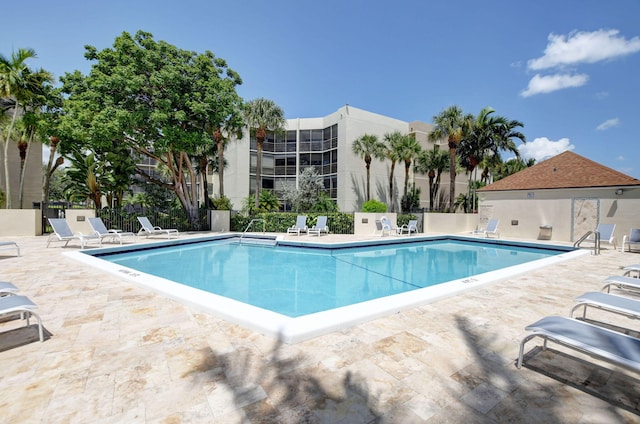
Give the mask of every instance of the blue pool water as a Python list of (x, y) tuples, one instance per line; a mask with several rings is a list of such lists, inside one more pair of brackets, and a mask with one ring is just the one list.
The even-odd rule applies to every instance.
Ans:
[(341, 248), (298, 247), (286, 246), (266, 247), (221, 240), (102, 255), (101, 259), (129, 268), (203, 290), (291, 317), (297, 317), (409, 291), (533, 261), (566, 252), (566, 250), (545, 249), (446, 239), (389, 245)]

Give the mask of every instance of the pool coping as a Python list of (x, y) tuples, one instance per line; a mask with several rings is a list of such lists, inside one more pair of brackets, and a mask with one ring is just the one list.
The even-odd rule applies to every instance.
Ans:
[(288, 344), (293, 344), (347, 328), (385, 316), (427, 304), (540, 268), (590, 253), (585, 250), (574, 250), (566, 246), (498, 239), (481, 239), (457, 235), (417, 236), (376, 240), (372, 239), (348, 242), (318, 242), (303, 240), (285, 240), (283, 236), (265, 236), (253, 235), (246, 240), (274, 241), (281, 245), (329, 249), (375, 245), (401, 244), (421, 241), (450, 239), (486, 243), (527, 247), (554, 248), (567, 252), (527, 263), (451, 281), (436, 285), (303, 316), (293, 318), (142, 272), (103, 260), (95, 256), (128, 250), (142, 250), (165, 246), (189, 244), (205, 241), (237, 238), (241, 234), (233, 233), (220, 234), (162, 241), (152, 241), (121, 246), (97, 248), (86, 251), (64, 252), (68, 257), (122, 278), (136, 285), (166, 296), (203, 312), (208, 313), (257, 332), (276, 338)]

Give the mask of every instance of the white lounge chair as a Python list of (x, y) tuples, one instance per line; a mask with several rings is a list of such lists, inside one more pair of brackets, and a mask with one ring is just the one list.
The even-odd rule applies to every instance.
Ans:
[(0, 249), (16, 249), (17, 253), (17, 256), (20, 256), (20, 251), (19, 247), (17, 243), (12, 241), (0, 241)]
[(595, 239), (596, 237), (595, 232), (599, 233), (600, 243), (607, 243), (612, 244), (615, 250), (617, 250), (616, 239), (614, 235), (616, 224), (601, 224), (603, 223), (597, 225), (597, 226), (593, 233), (586, 238), (583, 242), (590, 243), (595, 243)]
[(623, 238), (621, 249), (623, 253), (625, 249), (625, 246), (628, 246), (628, 251), (631, 252), (631, 249), (632, 245), (636, 245), (640, 247), (640, 229), (632, 228), (629, 235), (624, 235)]
[(624, 274), (624, 276), (635, 276), (636, 278), (640, 278), (640, 264), (634, 264), (632, 265), (626, 266), (623, 268)]
[(625, 367), (636, 372), (640, 372), (640, 339), (579, 320), (566, 317), (554, 316), (548, 316), (526, 327), (527, 331), (533, 331), (521, 341), (518, 359), (516, 364), (517, 368), (521, 368), (523, 361), (525, 343), (536, 337), (540, 337), (544, 339), (543, 349), (546, 349), (549, 340), (566, 347), (617, 365)]
[(12, 295), (16, 294), (19, 290), (16, 286), (9, 282), (1, 281), (0, 282), (0, 296), (3, 296)]
[(327, 225), (327, 216), (319, 216), (318, 215), (316, 224), (307, 230), (308, 234), (308, 235), (317, 234), (319, 238), (321, 234), (323, 232), (327, 234), (329, 233), (329, 229)]
[(398, 231), (398, 234), (402, 235), (406, 233), (410, 236), (412, 232), (416, 233), (417, 235), (417, 220), (410, 220), (408, 223), (401, 226)]
[(136, 217), (141, 225), (141, 229), (139, 230), (138, 235), (144, 235), (148, 237), (152, 235), (166, 235), (169, 240), (173, 234), (178, 235), (179, 233), (177, 229), (164, 229), (158, 226), (153, 226), (147, 217)]
[(484, 235), (484, 237), (488, 237), (493, 236), (499, 238), (499, 234), (498, 230), (499, 220), (497, 219), (489, 219), (485, 228), (476, 230), (471, 233), (477, 235)]
[(136, 234), (132, 232), (124, 232), (120, 230), (112, 229), (107, 229), (104, 223), (100, 217), (96, 217), (94, 218), (88, 218), (89, 225), (91, 226), (97, 236), (103, 240), (109, 238), (113, 241), (118, 240), (121, 245), (122, 243), (122, 237), (133, 237), (135, 240)]
[(380, 220), (382, 226), (381, 235), (382, 237), (386, 231), (390, 236), (392, 232), (396, 235), (398, 235), (400, 230), (397, 226), (393, 225), (389, 219), (385, 216), (382, 216)]
[(601, 290), (602, 291), (610, 292), (611, 286), (614, 286), (620, 289), (640, 289), (640, 279), (628, 276), (610, 276), (605, 279), (605, 282)]
[(40, 341), (43, 343), (44, 339), (42, 321), (39, 315), (34, 310), (38, 306), (25, 296), (17, 295), (0, 297), (0, 316), (10, 316), (20, 314), (22, 319), (26, 319), (28, 327), (30, 324), (29, 320), (31, 316), (37, 317)]
[(69, 241), (76, 240), (80, 241), (81, 247), (83, 250), (87, 243), (93, 240), (98, 242), (101, 247), (101, 238), (94, 234), (92, 235), (85, 235), (80, 233), (76, 234), (73, 233), (64, 218), (48, 218), (49, 223), (53, 229), (54, 233), (49, 236), (47, 240), (47, 248), (52, 241), (56, 241), (65, 242), (64, 248), (68, 245)]
[(583, 307), (582, 318), (586, 318), (586, 312), (589, 307), (603, 310), (622, 315), (636, 319), (640, 318), (640, 300), (636, 300), (631, 298), (599, 292), (588, 292), (581, 295), (575, 299), (576, 305), (571, 309), (569, 317), (573, 317), (574, 312)]
[(306, 223), (307, 217), (307, 216), (302, 215), (298, 215), (296, 220), (296, 224), (293, 226), (287, 229), (287, 234), (295, 234), (299, 236), (301, 232), (307, 232), (308, 228)]

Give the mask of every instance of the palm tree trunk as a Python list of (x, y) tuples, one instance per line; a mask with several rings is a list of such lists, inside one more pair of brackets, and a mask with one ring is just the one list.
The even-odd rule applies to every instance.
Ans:
[(261, 185), (261, 164), (263, 145), (263, 139), (257, 139), (257, 147), (256, 170), (256, 187), (255, 202), (255, 206), (256, 212), (259, 208), (259, 204)]
[(433, 209), (433, 204), (434, 196), (433, 187), (434, 183), (435, 171), (431, 170), (430, 169), (428, 173), (429, 183), (429, 207), (431, 212)]
[(450, 197), (449, 202), (449, 212), (453, 212), (454, 210), (455, 193), (456, 167), (455, 159), (456, 155), (456, 147), (452, 147), (451, 142), (449, 147), (450, 155), (450, 188), (449, 193)]
[(11, 209), (11, 195), (9, 175), (8, 152), (8, 148), (10, 141), (15, 122), (17, 118), (18, 108), (18, 104), (16, 101), (13, 111), (12, 119), (8, 130), (5, 138), (4, 153), (4, 167), (5, 181), (6, 209)]
[(369, 201), (370, 199), (370, 162), (366, 163), (367, 178), (366, 187), (366, 201)]
[(393, 182), (395, 166), (395, 161), (392, 161), (391, 166), (389, 179), (390, 199), (390, 212), (394, 212), (395, 208), (394, 205), (393, 186), (394, 186)]
[(404, 197), (406, 198), (408, 190), (409, 173), (410, 169), (411, 161), (405, 161), (405, 172), (404, 191)]
[(216, 142), (217, 146), (218, 162), (218, 168), (219, 190), (219, 196), (221, 199), (224, 195), (224, 180), (223, 176), (224, 172), (224, 159), (223, 155), (224, 150), (222, 141), (220, 140)]
[[(50, 181), (52, 175), (59, 165), (57, 161), (54, 167), (54, 158), (57, 148), (57, 146), (60, 141), (58, 137), (52, 136), (50, 138), (50, 152), (49, 159), (45, 173), (44, 178), (42, 190), (42, 203), (48, 202)], [(58, 158), (63, 161), (62, 157)]]
[(19, 183), (19, 209), (23, 209), (23, 196), (24, 188), (25, 172), (26, 164), (28, 160), (29, 156), (31, 143), (34, 135), (34, 130), (32, 129), (30, 133), (29, 137), (27, 141), (24, 156), (24, 161), (21, 156), (20, 176)]

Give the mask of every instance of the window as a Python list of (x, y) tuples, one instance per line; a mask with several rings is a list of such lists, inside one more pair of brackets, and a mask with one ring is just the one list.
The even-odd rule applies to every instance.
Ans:
[(311, 164), (314, 165), (321, 165), (322, 163), (322, 154), (320, 153), (312, 153), (311, 156)]
[(311, 161), (311, 155), (307, 153), (301, 153), (299, 156), (300, 166), (306, 166), (310, 165)]

